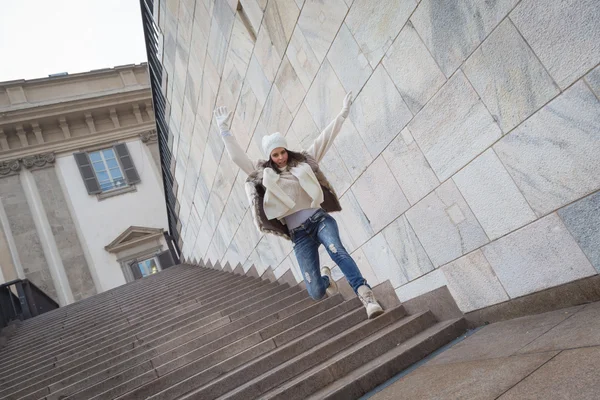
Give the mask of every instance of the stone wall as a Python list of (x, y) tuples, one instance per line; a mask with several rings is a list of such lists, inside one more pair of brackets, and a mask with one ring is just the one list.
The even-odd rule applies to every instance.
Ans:
[[(7, 236), (4, 231), (4, 225), (2, 224), (0, 218), (0, 279), (6, 282), (18, 279), (18, 277), (11, 254), (10, 247), (8, 241)], [(2, 213), (1, 209), (0, 213)]]
[(215, 105), (224, 105), (235, 112), (231, 131), (252, 158), (259, 158), (261, 137), (276, 131), (285, 134), (293, 150), (307, 146), (340, 110), (344, 95), (351, 89), (356, 97), (350, 116), (321, 166), (340, 194), (343, 211), (335, 215), (345, 244), (372, 285), (389, 279), (403, 301), (447, 284), (463, 311), (470, 311), (589, 276), (600, 272), (600, 157), (600, 1), (506, 0), (497, 1), (373, 0), (162, 0), (157, 20), (163, 35), (163, 64), (168, 77), (165, 91), (170, 107), (169, 117), (185, 257), (242, 264), (247, 271), (254, 264), (261, 273), (270, 265), (278, 278), (290, 268), (301, 279), (290, 242), (258, 234), (247, 208), (242, 175), (227, 157), (211, 115)]
[[(37, 230), (30, 209), (19, 175), (0, 178), (0, 193), (9, 228), (15, 243), (19, 258), (26, 277), (50, 297), (58, 303), (59, 299)], [(3, 236), (7, 236), (5, 231)]]
[(83, 249), (78, 237), (75, 225), (66, 203), (65, 197), (58, 179), (57, 172), (54, 167), (32, 171), (47, 216), (50, 227), (60, 255), (74, 300), (78, 301), (96, 294), (96, 289), (91, 275), (90, 268), (86, 260)]

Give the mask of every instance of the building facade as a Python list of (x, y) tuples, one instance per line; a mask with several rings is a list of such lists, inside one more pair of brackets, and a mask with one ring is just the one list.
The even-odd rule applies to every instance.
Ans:
[(167, 223), (151, 95), (146, 64), (124, 66), (71, 75), (63, 74), (40, 79), (0, 82), (0, 282), (27, 278), (62, 306), (159, 270), (172, 263), (164, 233)]
[[(142, 7), (156, 26), (156, 59), (163, 69), (157, 89), (166, 100), (164, 118), (167, 128), (182, 254), (189, 259), (256, 266), (260, 273), (271, 267), (277, 278), (290, 269), (301, 279), (290, 241), (257, 233), (243, 188), (245, 178), (227, 157), (211, 114), (215, 106), (227, 106), (234, 114), (231, 131), (252, 159), (264, 158), (259, 148), (262, 136), (278, 131), (285, 135), (293, 151), (307, 146), (340, 110), (344, 95), (351, 90), (356, 98), (342, 131), (321, 165), (341, 199), (343, 210), (336, 215), (343, 241), (372, 285), (389, 279), (403, 302), (446, 285), (463, 312), (470, 312), (597, 275), (600, 270), (600, 46), (600, 1), (508, 0), (504, 1), (366, 0), (142, 0)], [(331, 263), (324, 250), (321, 263)]]

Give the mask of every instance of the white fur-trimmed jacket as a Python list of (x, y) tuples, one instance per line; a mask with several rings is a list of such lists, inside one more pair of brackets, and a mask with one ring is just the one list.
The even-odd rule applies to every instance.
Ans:
[[(248, 197), (256, 226), (261, 232), (274, 234), (289, 239), (289, 231), (286, 225), (277, 218), (268, 218), (266, 213), (264, 200), (267, 189), (265, 185), (265, 169), (269, 168), (267, 160), (252, 161), (240, 146), (232, 135), (226, 133), (223, 138), (229, 156), (248, 176), (245, 186), (246, 193)], [(300, 153), (302, 158), (299, 162), (292, 161), (287, 165), (290, 169), (302, 164), (308, 165), (310, 169), (302, 168), (314, 175), (312, 182), (315, 176), (319, 186), (317, 190), (322, 192), (322, 202), (319, 206), (328, 212), (341, 211), (341, 206), (339, 200), (332, 186), (319, 168), (319, 163), (331, 147), (344, 122), (345, 118), (340, 114), (326, 127), (307, 150)], [(287, 207), (282, 203), (266, 205), (282, 210)], [(269, 202), (278, 201), (277, 196), (269, 196)]]

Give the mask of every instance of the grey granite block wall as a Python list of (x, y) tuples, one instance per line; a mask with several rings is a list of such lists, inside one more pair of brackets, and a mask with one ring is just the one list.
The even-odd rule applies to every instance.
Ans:
[(575, 239), (594, 267), (600, 272), (600, 230), (599, 226), (600, 222), (600, 191), (561, 209), (558, 214), (561, 216), (567, 228), (573, 235)]
[(306, 148), (339, 112), (346, 92), (353, 91), (355, 100), (349, 116), (321, 166), (340, 197), (343, 210), (335, 215), (345, 244), (372, 285), (390, 279), (402, 301), (446, 285), (464, 311), (471, 311), (599, 272), (596, 248), (600, 217), (595, 201), (600, 185), (600, 23), (600, 1), (507, 0), (491, 1), (393, 0), (240, 0), (241, 11), (225, 0), (160, 1), (159, 25), (164, 36), (163, 64), (169, 77), (166, 94), (171, 109), (170, 122), (185, 256), (256, 269), (260, 274), (270, 266), (278, 277), (290, 269), (301, 280), (291, 244), (280, 238), (264, 236), (256, 230), (243, 188), (246, 176), (228, 159), (211, 116), (215, 105), (225, 105), (234, 113), (231, 131), (251, 159), (263, 158), (260, 142), (264, 135), (278, 131), (285, 135), (292, 150)]

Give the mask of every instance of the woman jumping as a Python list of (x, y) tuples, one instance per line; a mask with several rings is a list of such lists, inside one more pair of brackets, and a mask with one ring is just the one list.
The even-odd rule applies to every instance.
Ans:
[(349, 283), (364, 305), (369, 319), (382, 314), (383, 310), (376, 300), (370, 287), (362, 275), (357, 265), (341, 243), (337, 222), (328, 213), (342, 210), (339, 201), (332, 187), (319, 168), (319, 163), (331, 147), (347, 116), (352, 102), (352, 92), (344, 98), (342, 111), (321, 133), (306, 151), (296, 152), (288, 150), (287, 141), (279, 132), (263, 137), (262, 142), (263, 151), (268, 160), (252, 161), (236, 141), (229, 129), (232, 113), (225, 107), (217, 107), (214, 112), (217, 124), (229, 156), (248, 176), (246, 183), (246, 189), (255, 221), (260, 231), (277, 235), (292, 241), (294, 245), (294, 251), (310, 296), (317, 301), (327, 293), (330, 297), (338, 292), (337, 284), (332, 277), (330, 268), (324, 267), (319, 270), (319, 245), (324, 245), (331, 258), (340, 268)]

